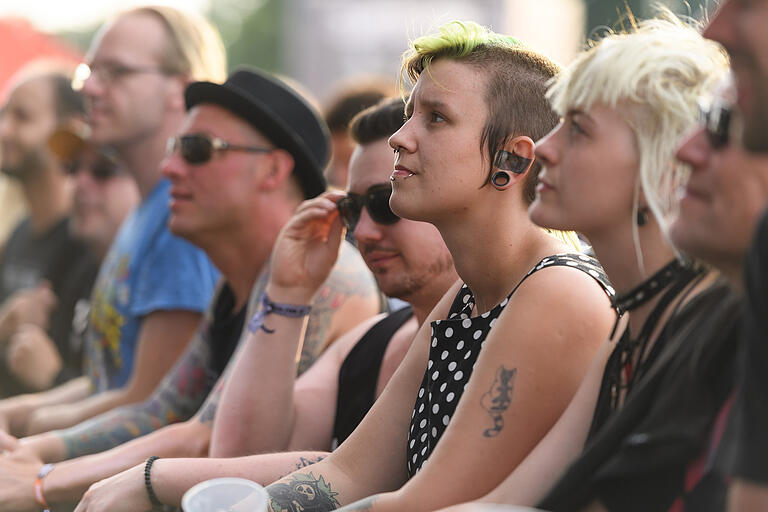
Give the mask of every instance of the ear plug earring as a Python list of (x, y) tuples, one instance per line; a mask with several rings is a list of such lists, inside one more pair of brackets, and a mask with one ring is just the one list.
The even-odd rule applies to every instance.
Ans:
[(504, 171), (497, 171), (492, 175), (491, 180), (493, 185), (498, 188), (503, 187), (510, 183), (511, 179), (510, 174)]

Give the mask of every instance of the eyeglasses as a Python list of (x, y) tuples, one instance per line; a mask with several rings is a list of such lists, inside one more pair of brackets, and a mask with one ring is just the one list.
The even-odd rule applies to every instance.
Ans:
[(715, 149), (723, 147), (729, 142), (729, 132), (732, 115), (732, 107), (724, 102), (714, 101), (707, 105), (699, 102), (699, 109), (700, 121), (705, 129), (710, 145)]
[(401, 219), (390, 210), (389, 201), (392, 191), (391, 184), (379, 184), (371, 186), (364, 194), (347, 193), (347, 196), (341, 199), (337, 203), (337, 207), (342, 221), (349, 231), (353, 231), (359, 221), (363, 206), (365, 206), (372, 220), (378, 224), (389, 225), (394, 224)]
[(261, 147), (248, 146), (232, 144), (224, 140), (201, 133), (202, 134), (187, 134), (176, 137), (172, 137), (167, 140), (166, 153), (169, 157), (179, 148), (182, 158), (188, 163), (194, 165), (202, 164), (207, 162), (212, 158), (214, 151), (222, 151), (229, 150), (242, 151), (256, 153), (268, 153), (274, 151), (274, 149)]
[(63, 163), (65, 173), (73, 176), (77, 174), (82, 170), (87, 170), (96, 181), (103, 182), (107, 181), (117, 175), (122, 173), (120, 166), (114, 161), (103, 155), (99, 155), (95, 159), (79, 158), (67, 161)]
[(76, 69), (71, 84), (73, 90), (77, 91), (81, 90), (85, 82), (89, 77), (94, 76), (104, 85), (111, 85), (127, 75), (143, 73), (153, 73), (169, 75), (175, 72), (164, 68), (156, 67), (150, 67), (128, 66), (116, 63), (107, 63), (96, 65), (89, 65), (85, 63), (80, 63)]

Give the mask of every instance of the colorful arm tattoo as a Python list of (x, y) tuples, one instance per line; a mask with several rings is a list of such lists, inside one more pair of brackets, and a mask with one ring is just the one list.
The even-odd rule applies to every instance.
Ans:
[(135, 438), (145, 435), (171, 423), (187, 420), (195, 414), (213, 386), (216, 377), (209, 374), (208, 365), (210, 354), (210, 347), (206, 337), (208, 331), (206, 322), (203, 322), (195, 335), (183, 357), (161, 383), (152, 395), (144, 402), (114, 409), (68, 429), (54, 432), (64, 441), (68, 459), (108, 450)]

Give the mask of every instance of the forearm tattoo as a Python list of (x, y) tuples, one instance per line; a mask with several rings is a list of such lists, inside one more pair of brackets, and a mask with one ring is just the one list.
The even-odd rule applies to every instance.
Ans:
[(208, 374), (206, 362), (210, 353), (209, 345), (200, 334), (208, 330), (203, 322), (182, 358), (174, 367), (148, 399), (140, 403), (114, 409), (68, 429), (57, 431), (66, 448), (66, 458), (73, 458), (104, 451), (154, 431), (166, 425), (191, 418), (200, 407), (213, 386), (214, 378)]
[(290, 475), (287, 482), (282, 481), (269, 485), (266, 489), (269, 495), (269, 512), (324, 512), (334, 510), (340, 506), (336, 498), (338, 493), (332, 491), (330, 483), (325, 481), (322, 475), (316, 476), (311, 472), (307, 474), (298, 473)]
[(312, 310), (305, 333), (298, 370), (299, 374), (303, 373), (321, 354), (325, 347), (333, 317), (336, 312), (342, 307), (347, 300), (354, 296), (367, 297), (377, 297), (379, 293), (376, 283), (372, 275), (355, 249), (349, 243), (344, 242), (337, 262), (333, 269), (329, 278), (316, 295), (312, 305)]
[(481, 404), (491, 417), (493, 422), (493, 426), (483, 431), (483, 435), (489, 438), (497, 436), (500, 433), (504, 426), (503, 414), (510, 405), (513, 388), (513, 384), (517, 369), (515, 368), (508, 370), (503, 365), (498, 368), (493, 382), (488, 392), (484, 393), (481, 399)]
[(299, 470), (319, 462), (323, 460), (326, 456), (318, 456), (313, 460), (310, 458), (300, 457), (298, 462), (296, 464), (296, 469)]

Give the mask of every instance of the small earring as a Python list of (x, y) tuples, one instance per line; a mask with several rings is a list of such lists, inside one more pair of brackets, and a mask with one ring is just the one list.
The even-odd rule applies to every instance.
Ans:
[(637, 225), (641, 227), (645, 225), (647, 223), (648, 219), (648, 212), (647, 208), (642, 208), (637, 211), (636, 220)]
[(520, 156), (508, 151), (502, 150), (498, 150), (495, 155), (494, 162), (494, 166), (500, 169), (507, 170), (515, 174), (523, 174), (530, 164), (532, 159)]
[(497, 188), (504, 187), (510, 183), (511, 179), (510, 175), (504, 171), (497, 171), (492, 175), (491, 180), (492, 184)]

